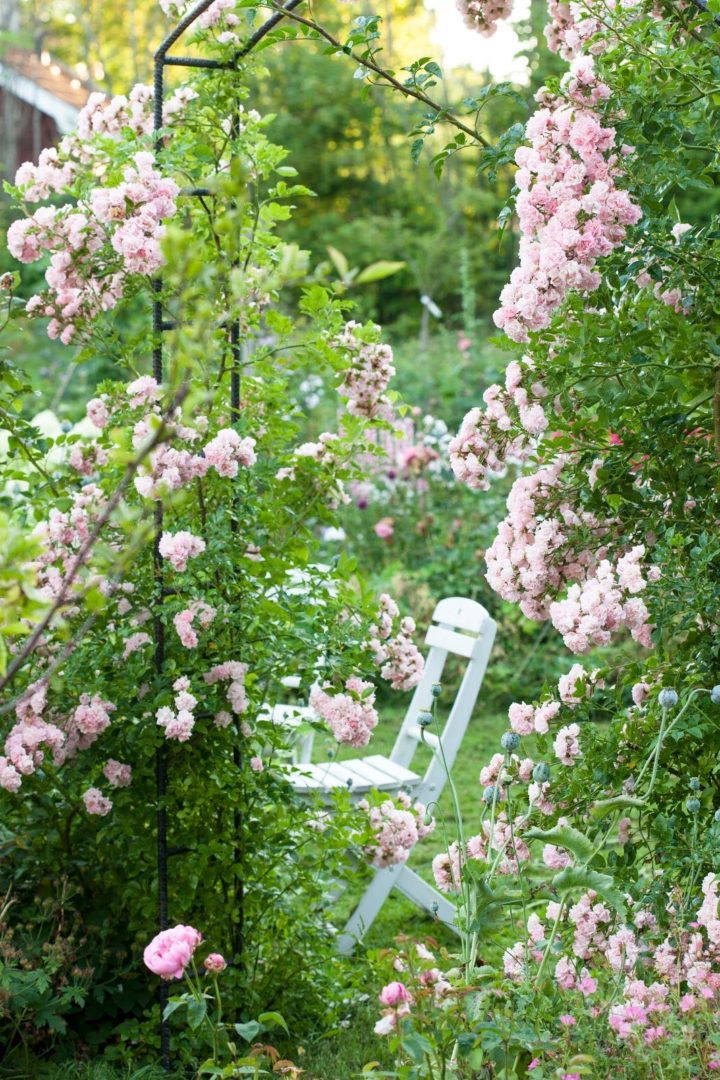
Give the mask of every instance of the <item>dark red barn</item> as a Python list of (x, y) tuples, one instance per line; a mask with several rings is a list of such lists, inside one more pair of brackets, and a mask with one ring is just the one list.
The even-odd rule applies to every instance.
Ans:
[(79, 111), (87, 101), (89, 90), (73, 71), (44, 53), (37, 54), (29, 50), (12, 47), (0, 54), (0, 173), (12, 180), (18, 166), (25, 161), (36, 162), (42, 149), (56, 144), (61, 137), (74, 129)]

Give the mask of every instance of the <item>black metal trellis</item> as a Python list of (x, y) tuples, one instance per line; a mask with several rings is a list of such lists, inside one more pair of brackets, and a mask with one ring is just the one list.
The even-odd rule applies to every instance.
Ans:
[[(165, 82), (165, 68), (170, 66), (221, 71), (237, 70), (239, 62), (283, 19), (285, 14), (301, 4), (303, 0), (288, 0), (283, 11), (276, 12), (256, 31), (228, 62), (199, 57), (170, 56), (169, 51), (214, 1), (200, 0), (166, 37), (154, 55), (154, 145), (156, 157), (161, 156)], [(167, 745), (163, 742), (156, 752), (155, 764), (157, 809), (156, 823), (157, 843), (158, 922), (161, 931), (168, 927), (168, 858), (173, 852), (168, 846), (166, 801), (168, 786)], [(155, 506), (154, 573), (155, 586), (154, 639), (154, 661), (156, 673), (161, 675), (165, 662), (165, 639), (163, 609), (165, 594), (163, 563), (159, 550), (164, 518), (162, 502)], [(164, 319), (162, 304), (162, 279), (159, 275), (153, 282), (154, 296), (152, 321), (153, 331), (153, 374), (158, 383), (162, 382), (164, 371), (163, 333), (174, 328), (175, 322)], [(241, 336), (239, 320), (234, 319), (228, 327), (228, 341), (231, 359), (231, 390), (230, 411), (232, 424), (236, 422), (240, 414), (240, 382)], [(162, 982), (160, 990), (161, 1022), (160, 1030), (162, 1066), (166, 1071), (170, 1069), (170, 1025), (163, 1017), (168, 995), (167, 983)], [(242, 952), (242, 906), (243, 884), (241, 879), (238, 884), (239, 916), (239, 948)], [(211, 194), (208, 188), (194, 187), (183, 191), (183, 195), (200, 196)], [(233, 751), (234, 763), (239, 771), (242, 767), (242, 756), (237, 743)], [(237, 135), (239, 128), (239, 111), (236, 107), (232, 119), (233, 135)], [(231, 530), (237, 530), (237, 519), (234, 513), (231, 519)], [(237, 836), (241, 821), (235, 820)]]

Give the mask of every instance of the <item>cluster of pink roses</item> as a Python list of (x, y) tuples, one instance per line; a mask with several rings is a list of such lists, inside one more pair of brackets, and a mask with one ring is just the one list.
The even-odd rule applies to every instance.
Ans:
[[(204, 476), (207, 472), (209, 464), (203, 457), (185, 449), (164, 444), (152, 450), (149, 456), (139, 467), (134, 482), (135, 489), (141, 496), (156, 500), (190, 483), (195, 479)], [(143, 442), (143, 431), (138, 431), (136, 437)]]
[[(589, 513), (575, 510), (563, 497), (560, 479), (565, 460), (559, 457), (533, 474), (517, 478), (507, 499), (508, 515), (499, 525), (497, 534), (486, 554), (488, 583), (503, 598), (517, 603), (528, 618), (543, 620), (549, 617), (569, 648), (576, 653), (585, 653), (594, 645), (607, 645), (615, 633), (627, 628), (635, 639), (646, 647), (651, 647), (649, 613), (646, 604), (636, 595), (660, 576), (657, 567), (643, 568), (645, 546), (637, 545), (611, 562), (602, 540), (609, 540), (610, 525), (602, 525)], [(588, 536), (593, 536), (599, 541), (594, 551), (588, 544)]]
[(161, 264), (160, 240), (164, 230), (163, 221), (175, 214), (178, 188), (174, 181), (161, 175), (154, 167), (154, 156), (145, 150), (135, 154), (134, 165), (125, 167), (123, 181), (116, 187), (93, 188), (86, 203), (59, 207), (41, 207), (31, 217), (14, 221), (8, 230), (7, 239), (9, 251), (22, 262), (31, 262), (50, 252), (50, 263), (45, 275), (49, 290), (47, 295), (37, 294), (27, 304), (28, 313), (50, 318), (48, 333), (51, 338), (59, 336), (66, 345), (72, 340), (81, 322), (113, 308), (123, 295), (126, 275), (136, 273), (153, 274)]
[[(235, 31), (240, 23), (240, 17), (235, 13), (236, 4), (235, 0), (213, 0), (209, 7), (198, 17), (195, 24), (199, 31), (212, 29), (214, 33), (214, 39), (220, 44), (238, 45), (241, 39)], [(191, 0), (160, 0), (160, 5), (166, 15), (176, 19), (182, 19), (194, 6)]]
[(95, 787), (90, 787), (85, 792), (82, 797), (84, 805), (89, 815), (106, 816), (111, 810), (113, 805), (112, 800), (105, 796), (99, 788)]
[[(153, 87), (143, 84), (136, 84), (128, 95), (119, 95), (109, 99), (101, 92), (90, 93), (86, 105), (79, 111), (75, 132), (62, 137), (58, 148), (46, 148), (40, 152), (37, 165), (26, 161), (17, 170), (15, 182), (25, 202), (34, 203), (66, 191), (77, 178), (79, 166), (93, 162), (97, 165), (108, 163), (109, 157), (105, 149), (94, 143), (97, 136), (119, 139), (123, 130), (129, 129), (137, 136), (150, 136), (153, 129)], [(171, 125), (198, 94), (189, 86), (185, 85), (173, 92), (164, 103), (164, 125)]]
[(399, 608), (393, 599), (387, 594), (381, 594), (377, 627), (372, 628), (369, 643), (375, 662), (381, 669), (381, 676), (388, 681), (395, 690), (406, 691), (415, 687), (421, 680), (424, 670), (424, 659), (411, 637), (416, 632), (416, 624), (410, 616), (400, 620), (398, 632), (392, 634), (399, 616)]
[(190, 737), (195, 723), (194, 710), (198, 701), (190, 691), (190, 680), (185, 676), (181, 676), (173, 682), (175, 711), (167, 705), (159, 708), (156, 713), (157, 724), (164, 729), (165, 737), (185, 743)]
[[(720, 919), (718, 915), (718, 877), (710, 872), (702, 883), (702, 902), (689, 929), (677, 924), (666, 937), (661, 937), (656, 917), (648, 910), (631, 903), (631, 923), (619, 926), (616, 914), (591, 889), (566, 910), (556, 900), (548, 903), (547, 918), (571, 929), (570, 955), (562, 954), (555, 963), (554, 978), (561, 991), (577, 993), (589, 1001), (590, 1015), (599, 1016), (606, 1006), (608, 1025), (618, 1038), (626, 1042), (642, 1041), (647, 1045), (668, 1037), (667, 1021), (675, 1014), (680, 1020), (693, 1012), (716, 1009), (720, 993)], [(524, 979), (529, 962), (541, 963), (548, 939), (543, 921), (534, 913), (527, 921), (527, 939), (507, 949), (504, 956), (505, 975), (517, 981)], [(607, 1005), (596, 1004), (601, 977), (607, 977), (612, 1000)], [(673, 918), (683, 908), (679, 898), (671, 894), (666, 910)], [(625, 976), (621, 1000), (617, 1001), (617, 976)]]
[(363, 747), (369, 742), (371, 734), (378, 721), (378, 715), (374, 706), (375, 698), (375, 691), (372, 683), (364, 681), (356, 676), (351, 676), (345, 681), (345, 693), (330, 693), (318, 686), (313, 687), (309, 699), (309, 704), (327, 724), (338, 742), (355, 747)]
[(31, 775), (44, 761), (44, 752), (40, 747), (45, 746), (55, 752), (59, 752), (65, 740), (65, 734), (56, 724), (45, 721), (41, 715), (46, 707), (47, 683), (41, 680), (29, 686), (15, 706), (16, 722), (5, 740), (4, 753), (0, 758), (0, 786), (12, 792), (17, 792), (21, 785), (23, 776)]
[[(153, 112), (154, 94), (152, 85), (136, 84), (127, 95), (117, 95), (109, 99), (102, 92), (92, 92), (78, 117), (77, 136), (65, 136), (60, 145), (61, 153), (72, 155), (83, 161), (93, 150), (93, 141), (96, 136), (119, 138), (124, 129), (130, 129), (136, 136), (151, 135), (153, 130)], [(164, 102), (163, 121), (165, 126), (173, 125), (190, 102), (197, 97), (197, 93), (187, 84), (176, 89)]]
[(130, 765), (119, 762), (112, 758), (108, 760), (103, 768), (103, 774), (113, 788), (128, 787), (132, 779), (132, 770)]
[[(247, 710), (248, 704), (245, 686), (245, 678), (248, 669), (246, 664), (236, 661), (227, 661), (214, 667), (204, 675), (205, 684), (212, 685), (221, 681), (228, 681), (226, 697), (235, 715), (241, 715)], [(227, 727), (232, 717), (222, 710), (215, 717), (216, 727)]]
[(379, 805), (371, 806), (367, 800), (361, 800), (357, 805), (367, 814), (374, 837), (372, 843), (364, 847), (364, 854), (376, 867), (382, 868), (406, 862), (414, 846), (432, 832), (435, 827), (434, 818), (425, 823), (426, 807), (420, 802), (413, 803), (411, 797), (404, 792), (400, 792), (395, 798), (387, 798)]
[(241, 438), (233, 428), (223, 428), (204, 448), (204, 456), (209, 465), (215, 468), (219, 476), (233, 478), (237, 476), (240, 464), (244, 467), (249, 467), (256, 463), (255, 440), (250, 437)]
[(199, 639), (193, 625), (195, 619), (202, 629), (206, 629), (212, 622), (217, 610), (203, 601), (194, 601), (186, 608), (175, 614), (173, 621), (174, 626), (182, 645), (187, 648), (196, 648)]
[(449, 445), (449, 458), (456, 478), (473, 489), (489, 490), (488, 477), (503, 475), (508, 463), (519, 464), (527, 460), (548, 424), (542, 402), (548, 393), (536, 378), (528, 388), (522, 383), (533, 378), (534, 362), (527, 356), (522, 363), (513, 360), (506, 368), (504, 389), (498, 385), (492, 385), (484, 392), (485, 412), (477, 406), (467, 413), (458, 432)]
[[(527, 341), (529, 331), (545, 329), (550, 323), (552, 315), (571, 290), (597, 290), (601, 280), (594, 264), (624, 241), (627, 229), (641, 218), (641, 211), (626, 192), (615, 185), (621, 171), (614, 127), (604, 127), (595, 106), (610, 97), (610, 89), (596, 77), (591, 57), (579, 57), (573, 64), (567, 86), (567, 98), (553, 97), (543, 89), (536, 96), (542, 107), (532, 116), (525, 129), (531, 145), (518, 148), (516, 182), (520, 190), (516, 205), (521, 229), (520, 262), (501, 294), (501, 305), (493, 319), (514, 341)], [(619, 154), (630, 152), (624, 146)]]
[[(240, 466), (249, 467), (256, 463), (255, 438), (241, 437), (232, 427), (222, 427), (214, 437), (208, 441), (200, 452), (176, 444), (181, 441), (192, 447), (201, 440), (209, 425), (207, 417), (196, 416), (192, 427), (182, 422), (179, 412), (173, 420), (173, 444), (164, 443), (154, 449), (146, 459), (140, 463), (134, 482), (137, 493), (146, 498), (157, 499), (205, 476), (212, 467), (222, 478), (236, 478)], [(162, 389), (152, 376), (146, 375), (139, 377), (126, 386), (125, 395), (131, 408), (150, 407), (156, 413), (159, 409), (158, 403), (162, 396)], [(89, 401), (85, 412), (93, 425), (101, 430), (107, 427), (112, 415), (108, 397), (104, 396)], [(148, 414), (134, 424), (132, 440), (133, 446), (139, 449), (152, 432), (152, 414)], [(91, 443), (81, 447), (79, 461), (86, 469), (100, 462), (98, 455), (105, 452), (95, 444)]]
[(562, 496), (560, 477), (565, 462), (563, 458), (558, 458), (529, 475), (520, 477), (513, 484), (507, 502), (508, 515), (499, 525), (497, 535), (486, 554), (487, 579), (492, 588), (504, 599), (517, 603), (527, 618), (543, 620), (549, 617), (549, 597), (558, 593), (568, 582), (582, 580), (596, 563), (598, 555), (587, 547), (578, 551), (571, 541), (573, 531), (599, 533), (599, 524), (591, 514), (575, 510)]
[(508, 19), (512, 12), (512, 0), (457, 0), (457, 6), (467, 27), (478, 32), (485, 37), (493, 36), (496, 31), (498, 21)]
[[(62, 594), (68, 573), (78, 570), (77, 560), (79, 551), (90, 535), (94, 524), (105, 508), (106, 500), (102, 491), (96, 484), (86, 484), (82, 489), (74, 494), (71, 507), (65, 512), (52, 507), (46, 520), (38, 523), (33, 530), (33, 536), (40, 542), (41, 550), (34, 563), (40, 588), (48, 599), (53, 599)], [(74, 614), (73, 609), (66, 609), (66, 615)]]
[(385, 985), (380, 992), (381, 1018), (376, 1022), (374, 1030), (377, 1035), (389, 1035), (397, 1029), (402, 1019), (410, 1015), (413, 1003), (418, 996), (424, 996), (428, 990), (432, 991), (432, 998), (435, 1004), (440, 1004), (452, 990), (452, 986), (438, 967), (435, 954), (421, 942), (416, 942), (406, 951), (397, 953), (392, 966), (396, 972), (404, 977), (405, 981), (394, 980)]
[[(598, 672), (586, 672), (582, 665), (575, 664), (568, 673), (560, 677), (558, 684), (559, 700), (551, 698), (536, 705), (520, 702), (513, 702), (509, 708), (508, 715), (511, 729), (516, 735), (527, 736), (535, 733), (543, 735), (549, 731), (550, 723), (558, 716), (563, 706), (568, 709), (574, 708), (581, 700), (581, 685), (585, 696), (590, 696), (595, 688), (604, 685), (598, 679)], [(578, 723), (572, 723), (559, 729), (554, 737), (554, 748), (557, 759), (566, 766), (572, 766), (581, 754), (579, 739), (580, 729)]]
[[(548, 0), (548, 11), (552, 20), (545, 25), (544, 32), (550, 50), (557, 53), (566, 61), (572, 61), (582, 50), (598, 55), (608, 47), (605, 38), (587, 44), (589, 39), (595, 35), (601, 27), (599, 20), (588, 13), (592, 5), (585, 0), (581, 3), (562, 0)], [(633, 6), (635, 0), (624, 0), (623, 7)]]
[(392, 408), (385, 394), (388, 385), (395, 372), (392, 349), (389, 345), (381, 343), (367, 343), (358, 339), (354, 333), (361, 325), (350, 320), (335, 343), (350, 357), (350, 367), (345, 371), (343, 381), (337, 392), (347, 400), (347, 409), (350, 414), (371, 419), (377, 418), (390, 419), (392, 415)]
[(13, 792), (20, 789), (22, 776), (33, 774), (44, 760), (43, 745), (52, 751), (54, 764), (59, 765), (94, 743), (110, 724), (110, 714), (117, 708), (112, 702), (104, 700), (99, 694), (92, 695), (85, 693), (80, 696), (79, 703), (68, 717), (54, 716), (50, 722), (42, 716), (47, 704), (47, 682), (41, 679), (30, 685), (15, 705), (16, 721), (5, 741), (3, 754), (0, 758), (0, 786)]
[[(453, 841), (446, 850), (435, 856), (432, 863), (432, 870), (437, 888), (444, 893), (460, 893), (462, 886), (463, 869), (467, 860), (493, 863), (498, 874), (516, 876), (519, 872), (520, 864), (530, 859), (530, 848), (520, 834), (527, 825), (528, 815), (514, 817), (512, 822), (504, 809), (496, 813), (493, 818), (482, 821), (481, 831), (468, 839), (462, 851), (457, 841)], [(521, 764), (527, 786), (527, 794), (529, 809), (536, 805), (545, 813), (552, 813), (553, 807), (546, 799), (548, 782), (540, 783), (532, 780), (532, 760)], [(506, 796), (499, 785), (493, 793), (499, 805)], [(502, 778), (504, 767), (504, 758), (498, 771), (498, 779)], [(487, 772), (493, 771), (491, 762)]]
[[(644, 545), (637, 545), (619, 559), (614, 567), (607, 559), (602, 560), (585, 581), (571, 585), (565, 598), (550, 604), (550, 617), (554, 627), (560, 632), (567, 647), (575, 653), (585, 653), (593, 646), (609, 645), (613, 634), (624, 627), (628, 628), (633, 638), (649, 649), (652, 644), (648, 610), (645, 604), (636, 594), (648, 587), (641, 563), (645, 553)], [(658, 571), (651, 567), (648, 577), (656, 577)]]
[(189, 559), (197, 557), (205, 551), (205, 541), (186, 530), (182, 530), (173, 534), (167, 531), (162, 534), (159, 545), (159, 551), (162, 557), (168, 560), (176, 571), (181, 572), (186, 570)]
[(68, 464), (82, 476), (90, 476), (97, 472), (99, 468), (106, 464), (108, 460), (108, 453), (96, 443), (75, 443), (72, 447), (68, 459)]

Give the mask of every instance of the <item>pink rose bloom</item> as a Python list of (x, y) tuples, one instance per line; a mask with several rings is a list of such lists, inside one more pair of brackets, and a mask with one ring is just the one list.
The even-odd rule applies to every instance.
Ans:
[(596, 992), (598, 983), (596, 979), (590, 976), (585, 976), (579, 981), (578, 988), (583, 995), (583, 996), (587, 997)]
[(109, 419), (109, 415), (107, 407), (102, 398), (94, 398), (87, 403), (86, 410), (87, 417), (96, 428), (103, 429), (107, 426)]
[(379, 998), (380, 1003), (384, 1006), (395, 1008), (402, 1004), (410, 1001), (411, 997), (410, 993), (404, 984), (398, 981), (394, 981), (383, 987), (380, 993)]
[(638, 707), (643, 704), (649, 695), (650, 687), (647, 683), (641, 681), (633, 685), (631, 693), (634, 704)]
[(223, 971), (227, 967), (227, 963), (222, 955), (218, 953), (211, 953), (205, 958), (204, 965), (208, 972), (217, 974)]
[(127, 385), (126, 389), (126, 393), (130, 400), (129, 404), (134, 407), (159, 398), (161, 396), (161, 392), (157, 382), (152, 376), (142, 376)]
[(396, 1025), (396, 1019), (395, 1015), (392, 1011), (388, 1011), (378, 1020), (374, 1026), (374, 1033), (377, 1035), (382, 1036), (391, 1034)]
[(623, 846), (628, 843), (630, 836), (630, 828), (632, 824), (631, 818), (623, 817), (618, 823), (618, 843)]
[(111, 758), (107, 762), (103, 768), (103, 773), (110, 784), (114, 787), (126, 787), (130, 785), (132, 777), (132, 770), (130, 765), (119, 762)]
[(252, 770), (258, 773), (264, 771), (264, 765), (261, 757), (255, 756), (250, 759), (250, 766)]
[(691, 224), (678, 222), (672, 227), (671, 231), (672, 235), (676, 242), (679, 242), (683, 235), (692, 228)]
[(198, 931), (188, 926), (179, 925), (160, 932), (154, 937), (144, 951), (143, 957), (145, 965), (155, 974), (166, 980), (182, 977), (187, 966), (190, 962), (195, 949), (202, 939)]
[(379, 538), (384, 540), (392, 538), (394, 534), (394, 520), (388, 516), (379, 520), (374, 527), (374, 532)]
[(205, 551), (205, 541), (186, 530), (182, 530), (174, 534), (165, 531), (161, 537), (158, 550), (161, 556), (170, 561), (175, 570), (182, 572), (186, 569), (188, 560), (196, 557)]
[(86, 810), (90, 814), (101, 816), (106, 816), (112, 808), (112, 801), (103, 795), (101, 791), (95, 787), (90, 787), (82, 796)]
[(535, 710), (533, 706), (522, 702), (519, 703), (515, 702), (509, 707), (508, 714), (510, 726), (513, 732), (521, 736), (532, 734), (535, 729), (534, 722)]

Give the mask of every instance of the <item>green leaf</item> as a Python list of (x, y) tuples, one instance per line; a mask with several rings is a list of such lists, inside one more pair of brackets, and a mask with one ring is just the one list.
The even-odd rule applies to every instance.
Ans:
[(622, 795), (608, 799), (599, 801), (590, 808), (590, 814), (593, 819), (598, 819), (615, 810), (624, 808), (633, 809), (641, 809), (646, 805), (646, 801), (641, 798)]
[(524, 837), (528, 839), (536, 839), (565, 849), (570, 852), (581, 862), (587, 862), (593, 855), (595, 848), (592, 842), (583, 834), (571, 826), (562, 826), (558, 825), (549, 830), (531, 829), (525, 832)]
[(85, 595), (85, 600), (87, 608), (90, 612), (96, 613), (102, 611), (106, 604), (106, 598), (98, 588), (90, 588)]
[(432, 1053), (433, 1049), (432, 1044), (423, 1036), (416, 1032), (410, 1032), (402, 1037), (401, 1044), (404, 1050), (412, 1057), (415, 1062), (422, 1062), (424, 1055)]
[(289, 1035), (290, 1033), (286, 1022), (280, 1013), (273, 1011), (268, 1011), (259, 1015), (258, 1020), (264, 1027), (279, 1026)]
[(199, 1000), (193, 1000), (188, 1003), (188, 1024), (191, 1029), (197, 1029), (203, 1022), (207, 1014), (207, 1003), (204, 997)]
[(339, 275), (343, 280), (347, 278), (349, 270), (349, 264), (347, 259), (344, 254), (337, 249), (330, 245), (326, 245), (326, 249)]
[(171, 999), (166, 1005), (163, 1011), (163, 1019), (167, 1019), (178, 1009), (182, 1006), (187, 1004), (187, 996)]
[(225, 1070), (214, 1062), (213, 1059), (208, 1059), (199, 1066), (198, 1071), (198, 1075), (218, 1076), (222, 1076)]
[(359, 284), (364, 284), (383, 279), (398, 272), (406, 266), (405, 261), (396, 261), (380, 260), (369, 265), (359, 272), (355, 280)]
[(252, 1020), (245, 1023), (237, 1023), (233, 1025), (234, 1029), (241, 1038), (248, 1042), (252, 1042), (263, 1029), (262, 1025), (255, 1020)]
[(552, 885), (562, 896), (577, 891), (584, 891), (593, 890), (605, 899), (621, 916), (625, 917), (625, 902), (623, 896), (616, 887), (613, 879), (610, 875), (591, 870), (572, 867), (568, 867), (557, 874), (552, 880)]

